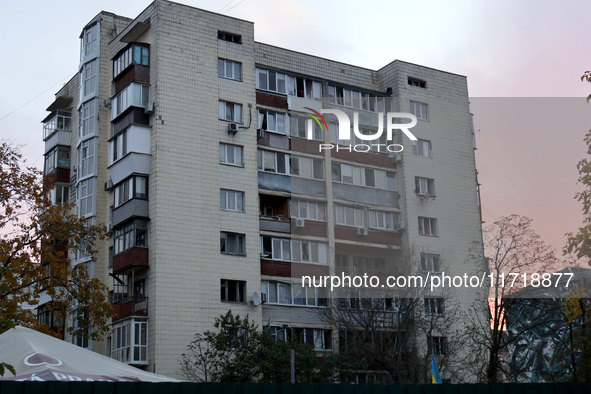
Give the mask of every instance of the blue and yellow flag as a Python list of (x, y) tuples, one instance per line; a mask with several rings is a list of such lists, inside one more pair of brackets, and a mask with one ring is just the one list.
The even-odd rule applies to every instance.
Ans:
[(432, 363), (432, 384), (440, 384), (442, 383), (439, 371), (434, 355), (433, 354)]

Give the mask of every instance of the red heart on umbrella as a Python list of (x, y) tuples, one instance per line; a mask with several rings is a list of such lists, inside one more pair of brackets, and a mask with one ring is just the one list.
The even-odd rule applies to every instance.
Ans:
[(33, 353), (25, 358), (24, 363), (30, 366), (36, 366), (44, 364), (56, 366), (62, 365), (62, 361), (54, 357), (45, 354), (39, 353)]

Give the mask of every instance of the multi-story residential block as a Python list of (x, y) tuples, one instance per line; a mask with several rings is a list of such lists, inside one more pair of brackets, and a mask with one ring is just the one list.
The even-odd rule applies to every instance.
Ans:
[[(236, 314), (247, 315), (282, 337), (286, 324), (320, 353), (334, 350), (342, 338), (318, 313), (336, 296), (327, 289), (302, 287), (302, 275), (404, 273), (412, 260), (417, 271), (437, 276), (442, 270), (457, 275), (482, 268), (463, 265), (472, 244), (481, 240), (481, 223), (473, 147), (473, 132), (465, 77), (400, 61), (372, 70), (256, 42), (253, 23), (163, 0), (156, 0), (133, 20), (102, 11), (82, 29), (79, 73), (58, 92), (43, 126), (46, 158), (45, 174), (57, 183), (55, 201), (76, 201), (79, 213), (93, 223), (104, 223), (113, 236), (101, 243), (97, 261), (89, 261), (83, 253), (71, 251), (75, 263), (87, 264), (92, 274), (112, 285), (112, 298), (116, 313), (111, 337), (104, 343), (89, 343), (82, 338), (66, 338), (119, 360), (160, 374), (179, 376), (179, 357), (195, 333), (211, 329), (215, 318), (230, 309)], [(389, 141), (385, 135), (371, 146), (361, 136), (375, 134), (385, 112), (412, 113), (418, 121), (411, 131), (419, 140), (414, 142), (398, 130)], [(308, 114), (334, 108), (357, 120), (359, 131), (351, 140), (340, 140), (336, 117), (325, 113), (328, 129)], [(427, 338), (431, 352), (445, 355), (446, 331)], [(471, 288), (460, 288), (453, 295), (465, 309), (477, 293)], [(443, 298), (425, 299), (425, 312), (443, 314)], [(392, 310), (396, 296), (384, 291), (384, 310)], [(413, 250), (418, 259), (407, 258)]]

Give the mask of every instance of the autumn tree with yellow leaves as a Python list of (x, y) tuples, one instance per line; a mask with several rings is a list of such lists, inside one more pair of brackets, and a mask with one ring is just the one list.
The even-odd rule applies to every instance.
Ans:
[(0, 141), (0, 333), (17, 324), (48, 332), (47, 325), (38, 322), (35, 308), (39, 305), (41, 295), (50, 300), (45, 305), (57, 321), (69, 321), (67, 330), (70, 334), (93, 340), (99, 340), (108, 332), (113, 310), (108, 301), (108, 288), (96, 278), (90, 278), (84, 264), (73, 264), (68, 255), (83, 246), (93, 259), (95, 255), (95, 240), (101, 237), (103, 232), (99, 226), (90, 225), (82, 218), (74, 214), (74, 206), (67, 202), (54, 205), (48, 195), (52, 185), (44, 184), (42, 173), (33, 167), (27, 167), (18, 148), (5, 141)]

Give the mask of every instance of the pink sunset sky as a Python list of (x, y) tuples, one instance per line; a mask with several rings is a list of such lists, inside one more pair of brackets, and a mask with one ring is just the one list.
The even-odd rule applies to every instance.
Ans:
[[(556, 2), (541, 0), (459, 1), (317, 1), (223, 0), (185, 1), (181, 3), (255, 22), (255, 37), (258, 41), (377, 70), (395, 58), (467, 76), (477, 134), (477, 165), (481, 187), (484, 219), (488, 224), (501, 216), (516, 213), (531, 217), (539, 234), (557, 249), (564, 247), (566, 231), (575, 231), (581, 222), (580, 204), (572, 197), (578, 189), (576, 163), (585, 156), (584, 135), (591, 127), (591, 106), (584, 99), (591, 91), (591, 85), (580, 81), (581, 74), (591, 67), (591, 53), (585, 44), (590, 28), (591, 2), (583, 0)], [(148, 5), (148, 0), (81, 2), (57, 0), (50, 2), (6, 2), (0, 14), (0, 35), (3, 61), (0, 65), (0, 137), (21, 145), (29, 164), (43, 168), (42, 120), (55, 92), (77, 71), (80, 33), (86, 22), (103, 10), (133, 18)]]

